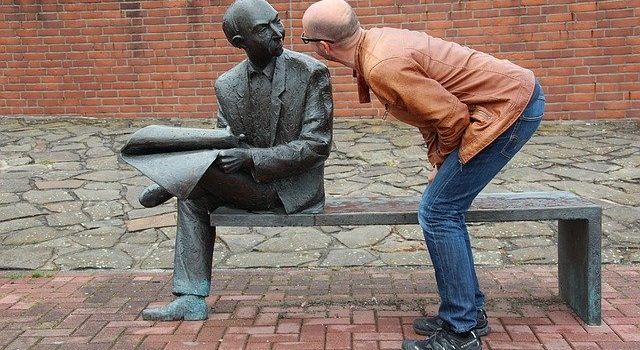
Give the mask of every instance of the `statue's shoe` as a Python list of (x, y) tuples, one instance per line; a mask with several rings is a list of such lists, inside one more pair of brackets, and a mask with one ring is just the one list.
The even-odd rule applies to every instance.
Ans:
[(143, 309), (142, 316), (144, 320), (163, 321), (185, 320), (189, 321), (194, 320), (204, 320), (208, 318), (208, 308), (204, 297), (192, 295), (183, 295), (178, 297), (173, 301), (164, 306), (157, 308), (153, 308)]
[(174, 196), (158, 184), (152, 184), (146, 188), (142, 191), (139, 197), (139, 202), (145, 207), (149, 208), (157, 206), (167, 201)]

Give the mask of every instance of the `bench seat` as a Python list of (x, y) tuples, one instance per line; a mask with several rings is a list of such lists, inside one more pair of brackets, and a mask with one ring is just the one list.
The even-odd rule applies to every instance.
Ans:
[[(550, 221), (558, 220), (558, 274), (560, 295), (588, 325), (597, 325), (601, 324), (601, 207), (570, 192), (526, 192), (524, 193), (483, 193), (476, 198), (466, 216), (466, 222)], [(330, 197), (326, 199), (324, 214), (293, 214), (253, 213), (222, 208), (212, 213), (210, 218), (212, 226), (275, 227), (294, 226), (396, 225), (417, 224), (417, 210), (420, 199), (417, 195), (409, 197)]]

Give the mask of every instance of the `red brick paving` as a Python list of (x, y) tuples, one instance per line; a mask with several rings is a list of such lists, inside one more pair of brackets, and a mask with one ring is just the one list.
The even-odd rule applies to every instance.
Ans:
[[(334, 270), (299, 269), (214, 270), (214, 293), (207, 301), (213, 308), (208, 321), (174, 322), (151, 322), (140, 319), (140, 311), (149, 304), (159, 305), (171, 299), (169, 272), (133, 272), (60, 272), (41, 278), (11, 278), (15, 273), (0, 276), (0, 349), (74, 349), (131, 349), (283, 350), (292, 349), (315, 350), (372, 350), (399, 349), (403, 337), (415, 338), (411, 325), (414, 317), (437, 310), (437, 296), (433, 275), (429, 269), (389, 268), (353, 269)], [(545, 349), (549, 350), (640, 349), (640, 265), (604, 265), (603, 270), (603, 325), (596, 327), (585, 326), (557, 297), (555, 266), (522, 266), (479, 269), (479, 276), (488, 298), (487, 307), (493, 332), (483, 339), (484, 349)]]

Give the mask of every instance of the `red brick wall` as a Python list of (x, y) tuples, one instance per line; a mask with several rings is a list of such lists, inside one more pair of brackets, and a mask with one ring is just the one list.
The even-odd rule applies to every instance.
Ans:
[[(221, 16), (231, 0), (0, 0), (0, 115), (78, 115), (96, 117), (211, 117), (216, 109), (212, 84), (216, 77), (243, 58), (242, 51), (230, 47), (221, 31)], [(387, 26), (421, 30), (513, 61), (534, 71), (544, 85), (548, 103), (548, 119), (640, 118), (640, 0), (569, 1), (563, 0), (350, 0), (365, 27)], [(376, 117), (384, 114), (379, 104), (358, 104), (351, 71), (331, 63), (337, 116)], [(275, 0), (271, 2), (281, 14), (287, 30), (286, 46), (297, 51), (309, 50), (299, 39), (302, 14), (311, 1)]]

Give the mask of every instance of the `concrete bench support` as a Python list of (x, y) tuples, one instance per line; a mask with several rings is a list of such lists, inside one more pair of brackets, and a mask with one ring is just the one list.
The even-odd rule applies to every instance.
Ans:
[[(601, 207), (568, 192), (531, 192), (529, 193), (498, 193), (482, 194), (477, 197), (467, 215), (467, 222), (547, 221), (558, 220), (558, 262), (559, 294), (585, 323), (591, 325), (601, 325)], [(386, 225), (417, 224), (417, 209), (420, 197), (333, 197), (326, 200), (325, 212), (320, 214), (292, 214), (250, 213), (222, 208), (211, 214), (211, 226), (244, 226), (271, 227), (294, 226)]]

